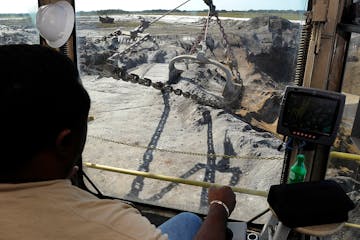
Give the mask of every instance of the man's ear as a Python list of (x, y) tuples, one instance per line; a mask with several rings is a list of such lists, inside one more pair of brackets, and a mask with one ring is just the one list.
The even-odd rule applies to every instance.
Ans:
[(65, 153), (67, 151), (69, 144), (70, 137), (72, 133), (70, 129), (63, 129), (58, 135), (56, 139), (56, 149), (61, 153)]
[(79, 169), (74, 167), (74, 160), (76, 152), (76, 148), (74, 145), (75, 140), (74, 137), (74, 133), (72, 130), (68, 129), (63, 129), (58, 135), (56, 139), (56, 143), (55, 150), (56, 157), (57, 168), (61, 175), (61, 178), (66, 178), (71, 177), (77, 173), (75, 172)]

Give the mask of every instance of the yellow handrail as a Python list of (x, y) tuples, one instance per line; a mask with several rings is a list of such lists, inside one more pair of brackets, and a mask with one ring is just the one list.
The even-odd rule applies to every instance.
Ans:
[[(222, 185), (192, 180), (185, 179), (174, 177), (162, 175), (154, 174), (146, 172), (125, 169), (102, 165), (88, 162), (84, 162), (84, 165), (90, 168), (120, 173), (137, 176), (141, 176), (146, 178), (150, 178), (160, 180), (189, 185), (208, 188), (212, 186), (220, 186)], [(235, 187), (231, 187), (234, 192), (252, 195), (264, 197), (268, 197), (268, 192), (264, 191), (255, 190)], [(345, 223), (344, 226), (347, 227), (360, 229), (360, 225), (352, 223)]]
[(331, 153), (330, 151), (330, 156), (329, 154), (330, 159), (335, 158), (339, 158), (343, 159), (348, 160), (360, 161), (360, 155), (348, 153), (332, 151)]
[[(93, 163), (85, 162), (84, 165), (88, 167), (102, 170), (132, 175), (155, 179), (177, 183), (178, 183), (195, 186), (208, 188), (212, 186), (221, 186), (218, 184), (198, 181), (180, 178), (162, 175), (145, 172), (114, 167), (97, 164)], [(264, 197), (268, 197), (268, 193), (266, 191), (262, 191), (242, 188), (235, 187), (231, 187), (234, 192), (252, 195)]]
[(360, 225), (359, 224), (349, 223), (345, 223), (344, 226), (345, 227), (355, 228), (360, 229)]

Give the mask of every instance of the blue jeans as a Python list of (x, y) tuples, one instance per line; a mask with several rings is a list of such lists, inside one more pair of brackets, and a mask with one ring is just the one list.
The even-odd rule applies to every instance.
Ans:
[(161, 231), (163, 234), (167, 234), (169, 238), (169, 240), (192, 240), (195, 236), (199, 229), (200, 229), (202, 222), (201, 218), (196, 215), (192, 213), (185, 212), (177, 215), (171, 218), (162, 224), (158, 227)]

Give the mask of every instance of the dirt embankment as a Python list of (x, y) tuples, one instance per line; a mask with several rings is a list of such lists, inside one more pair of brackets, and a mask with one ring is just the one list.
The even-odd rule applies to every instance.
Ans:
[[(222, 24), (225, 30), (234, 55), (239, 65), (239, 71), (245, 87), (238, 105), (231, 110), (240, 116), (246, 121), (255, 126), (275, 133), (275, 127), (282, 92), (285, 86), (291, 83), (295, 65), (299, 31), (300, 25), (278, 17), (260, 17), (245, 21), (224, 20)], [(201, 31), (202, 21), (188, 27), (184, 33), (184, 24), (172, 24), (166, 27), (162, 24), (158, 26), (154, 25), (149, 29), (158, 46), (148, 41), (130, 51), (132, 56), (124, 54), (119, 60), (124, 67), (130, 69), (149, 62), (162, 63), (168, 62), (175, 56), (188, 53), (192, 46), (193, 42), (199, 35)], [(116, 50), (123, 51), (131, 44), (128, 37), (120, 37), (94, 44), (96, 38), (89, 36), (81, 40), (79, 45), (83, 71), (90, 73), (108, 74), (104, 72), (106, 60), (114, 53), (108, 50)], [(211, 47), (207, 54), (208, 58), (214, 58), (220, 62), (226, 63), (224, 40), (217, 24), (214, 22), (210, 25), (208, 38), (211, 43)]]

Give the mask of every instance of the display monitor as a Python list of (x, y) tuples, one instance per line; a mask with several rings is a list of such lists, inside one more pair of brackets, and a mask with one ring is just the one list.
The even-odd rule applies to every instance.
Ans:
[(345, 95), (335, 92), (309, 88), (289, 86), (286, 89), (281, 105), (277, 132), (284, 135), (293, 137), (307, 141), (327, 145), (332, 145), (336, 137), (343, 111), (345, 102)]

